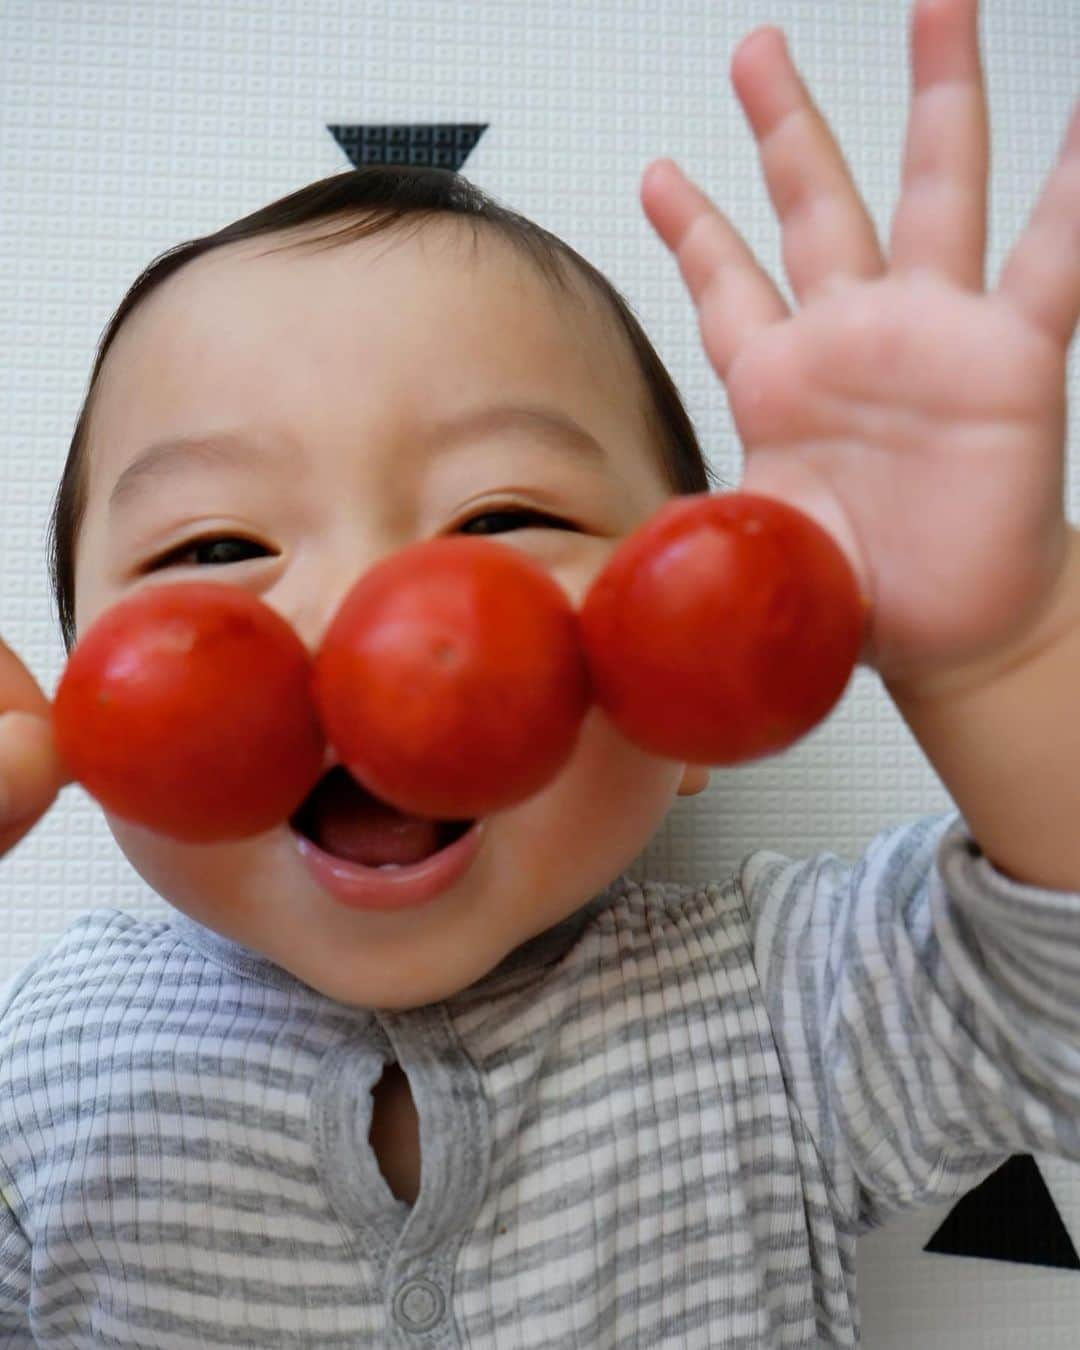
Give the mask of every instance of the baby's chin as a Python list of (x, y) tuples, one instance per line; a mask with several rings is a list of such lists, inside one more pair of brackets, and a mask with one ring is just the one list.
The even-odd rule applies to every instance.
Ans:
[(320, 889), (302, 866), (288, 825), (238, 841), (199, 845), (174, 840), (105, 813), (110, 830), (135, 872), (166, 902), (201, 925), (267, 959), (325, 997), (349, 1006), (401, 1011), (443, 1001), (482, 980), (522, 943), (566, 917), (550, 892), (539, 895), (532, 887), (501, 885), (498, 847), (477, 858), (469, 874), (434, 901), (415, 909), (379, 913), (349, 910)]
[(437, 897), (413, 908), (394, 911), (363, 911), (349, 908), (328, 894), (307, 869), (288, 822), (250, 839), (203, 845), (183, 843), (106, 814), (114, 838), (134, 869), (159, 896), (200, 924), (265, 957), (328, 998), (354, 1006), (403, 1010), (445, 1000), (482, 980), (519, 946), (570, 917), (628, 868), (660, 826), (678, 791), (682, 766), (654, 758), (626, 741), (594, 707), (587, 716), (569, 763), (551, 784), (523, 803), (487, 817), (482, 845), (463, 874)]

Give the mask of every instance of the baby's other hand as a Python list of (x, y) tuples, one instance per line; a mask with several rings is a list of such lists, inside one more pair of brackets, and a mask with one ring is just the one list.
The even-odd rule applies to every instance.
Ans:
[(649, 221), (674, 255), (697, 309), (705, 352), (724, 384), (746, 457), (742, 489), (784, 499), (820, 521), (847, 554), (872, 609), (863, 660), (888, 681), (920, 692), (980, 680), (1026, 649), (1057, 594), (1079, 534), (1066, 521), (1063, 502), (1066, 354), (1080, 307), (1080, 106), (1073, 112), (1060, 157), (994, 289), (984, 288), (989, 124), (977, 42), (977, 0), (916, 0), (911, 29), (913, 89), (901, 184), (887, 260), (838, 146), (795, 69), (779, 29), (759, 28), (740, 44), (732, 62), (732, 80), (759, 147), (765, 180), (780, 223), (785, 268), (797, 302), (794, 313), (730, 222), (669, 158), (647, 168), (640, 197)]
[(4, 642), (0, 639), (0, 857), (23, 838), (52, 804), (62, 787), (71, 780), (57, 753), (53, 737), (48, 700), (25, 665)]

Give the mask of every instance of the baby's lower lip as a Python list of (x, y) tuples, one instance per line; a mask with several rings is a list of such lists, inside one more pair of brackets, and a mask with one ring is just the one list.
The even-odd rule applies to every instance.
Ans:
[(381, 911), (413, 908), (432, 901), (454, 884), (468, 870), (484, 839), (485, 820), (477, 820), (458, 839), (419, 862), (385, 870), (368, 866), (331, 855), (293, 827), (288, 827), (298, 852), (315, 881), (339, 903), (354, 909)]

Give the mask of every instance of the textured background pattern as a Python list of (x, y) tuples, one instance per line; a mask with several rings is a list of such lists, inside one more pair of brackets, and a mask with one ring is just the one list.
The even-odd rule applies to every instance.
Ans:
[[(727, 69), (737, 39), (758, 23), (778, 23), (839, 136), (881, 232), (886, 236), (895, 196), (907, 100), (906, 4), (900, 0), (581, 0), (459, 0), (97, 0), (0, 0), (0, 630), (52, 695), (64, 661), (45, 570), (44, 527), (101, 331), (127, 287), (152, 256), (350, 163), (369, 142), (380, 150), (416, 125), (469, 127), (466, 176), (563, 237), (607, 273), (632, 303), (683, 391), (704, 443), (728, 486), (738, 483), (741, 457), (721, 386), (700, 348), (694, 312), (674, 265), (639, 209), (637, 187), (649, 159), (670, 153), (718, 202), (781, 278), (777, 229)], [(706, 795), (680, 801), (632, 871), (681, 881), (725, 875), (748, 848), (768, 845), (798, 856), (827, 848), (854, 857), (881, 826), (948, 805), (942, 787), (872, 675), (859, 671), (834, 717), (783, 757), (715, 775)], [(1080, 1318), (1080, 1274), (1027, 1263), (925, 1253), (946, 1212), (924, 1211), (859, 1245), (868, 1347), (1073, 1347)], [(1060, 0), (985, 0), (982, 27), (993, 131), (989, 276), (996, 274), (1057, 151), (1080, 69), (1080, 6)], [(0, 984), (88, 907), (107, 904), (154, 917), (167, 910), (122, 857), (96, 806), (75, 786), (0, 866)], [(1073, 1241), (1080, 1240), (1078, 1169), (1040, 1158), (1039, 1167)], [(1080, 472), (1073, 429), (1067, 487), (1070, 518), (1080, 521)], [(1043, 1221), (1018, 1192), (1013, 1227)], [(1080, 395), (1075, 347), (1071, 366), (1073, 407)]]

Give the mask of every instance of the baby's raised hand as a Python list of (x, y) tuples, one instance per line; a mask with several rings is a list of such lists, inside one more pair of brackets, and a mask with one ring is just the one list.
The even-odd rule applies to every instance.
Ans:
[(741, 488), (785, 499), (823, 523), (846, 552), (873, 607), (862, 660), (898, 686), (928, 691), (967, 672), (988, 671), (1020, 650), (1050, 602), (1077, 534), (1066, 522), (1063, 503), (1066, 351), (1080, 312), (1080, 105), (1074, 108), (1060, 157), (994, 289), (984, 290), (988, 124), (977, 42), (977, 0), (916, 0), (912, 22), (913, 91), (900, 191), (887, 261), (839, 149), (773, 28), (758, 29), (740, 44), (732, 63), (732, 80), (758, 143), (767, 186), (781, 225), (785, 269), (799, 305), (794, 314), (740, 236), (710, 200), (667, 158), (648, 166), (640, 193), (648, 219), (674, 254), (698, 311), (703, 345), (725, 388), (747, 459)]
[(49, 807), (70, 777), (57, 752), (52, 727), (49, 701), (26, 666), (4, 642), (0, 639), (0, 857), (22, 839)]

